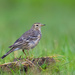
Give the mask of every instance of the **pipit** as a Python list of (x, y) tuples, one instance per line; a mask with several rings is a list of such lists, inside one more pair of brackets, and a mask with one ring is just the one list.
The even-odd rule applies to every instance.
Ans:
[(38, 23), (34, 23), (31, 28), (31, 29), (26, 32), (18, 39), (17, 39), (13, 45), (9, 46), (9, 48), (11, 48), (6, 54), (1, 57), (3, 59), (4, 58), (12, 52), (17, 50), (22, 49), (23, 53), (26, 55), (24, 51), (24, 50), (28, 50), (29, 52), (29, 50), (34, 48), (39, 42), (41, 38), (41, 27), (46, 25), (44, 24)]

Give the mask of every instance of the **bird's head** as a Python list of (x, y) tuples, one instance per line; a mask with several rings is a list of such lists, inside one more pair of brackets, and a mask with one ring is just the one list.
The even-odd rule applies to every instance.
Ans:
[(36, 30), (40, 30), (42, 26), (45, 26), (45, 24), (38, 23), (34, 23), (32, 27), (32, 29)]

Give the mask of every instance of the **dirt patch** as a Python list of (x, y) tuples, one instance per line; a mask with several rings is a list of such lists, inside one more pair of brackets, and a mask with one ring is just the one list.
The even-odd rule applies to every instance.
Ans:
[(22, 58), (24, 59), (21, 58), (17, 58), (12, 61), (14, 62), (11, 62), (3, 64), (0, 65), (0, 69), (3, 71), (7, 71), (11, 72), (12, 70), (15, 71), (21, 69), (19, 70), (27, 72), (28, 70), (28, 68), (35, 68), (35, 67), (41, 71), (41, 69), (45, 69), (50, 65), (56, 64), (55, 63), (55, 62), (54, 58), (48, 57), (42, 57), (40, 58), (32, 58), (31, 60), (27, 59)]

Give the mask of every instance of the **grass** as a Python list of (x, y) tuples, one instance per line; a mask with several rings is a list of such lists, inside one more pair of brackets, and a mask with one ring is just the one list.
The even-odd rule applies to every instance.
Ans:
[[(8, 1), (7, 3), (3, 2), (3, 4), (0, 9), (1, 10), (0, 15), (0, 57), (6, 53), (9, 49), (8, 46), (12, 45), (15, 41), (18, 38), (26, 31), (30, 28), (31, 28), (32, 24), (36, 22), (40, 22), (44, 24), (45, 22), (46, 26), (44, 27), (42, 27), (42, 37), (40, 42), (34, 49), (29, 51), (30, 56), (34, 58), (46, 56), (55, 56), (57, 57), (53, 57), (58, 60), (55, 65), (54, 69), (50, 70), (50, 68), (49, 68), (46, 70), (39, 73), (38, 74), (35, 70), (31, 72), (29, 71), (28, 70), (28, 75), (35, 75), (35, 71), (37, 75), (58, 75), (57, 71), (55, 70), (59, 70), (60, 74), (61, 75), (75, 75), (75, 42), (75, 10), (73, 5), (72, 3), (74, 2), (68, 2), (70, 3), (64, 2), (62, 4), (61, 0), (60, 2), (52, 2), (38, 1), (36, 5), (34, 0), (29, 2), (28, 1), (24, 2), (13, 2), (13, 3)], [(25, 57), (24, 55), (21, 50), (14, 52), (7, 56), (5, 59), (1, 60), (0, 59), (0, 64), (1, 64), (12, 61), (15, 57), (20, 57), (18, 56), (23, 55), (22, 57), (24, 58)], [(23, 72), (22, 74), (19, 69), (16, 73), (12, 71), (11, 75), (27, 75)], [(5, 73), (1, 71), (0, 74), (1, 75), (6, 75), (9, 74), (5, 72)], [(39, 2), (39, 7), (38, 5)], [(14, 3), (14, 8), (13, 6)], [(50, 2), (50, 6), (49, 4)]]

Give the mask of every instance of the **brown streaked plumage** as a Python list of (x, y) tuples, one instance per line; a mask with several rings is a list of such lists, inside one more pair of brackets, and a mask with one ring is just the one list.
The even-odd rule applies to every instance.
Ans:
[(11, 48), (6, 54), (1, 57), (2, 59), (6, 57), (7, 55), (16, 50), (22, 49), (23, 53), (25, 54), (24, 50), (27, 50), (32, 49), (37, 45), (41, 38), (41, 26), (44, 26), (44, 24), (38, 23), (34, 23), (31, 29), (26, 32), (18, 39), (17, 39), (13, 45), (9, 46), (9, 48)]

